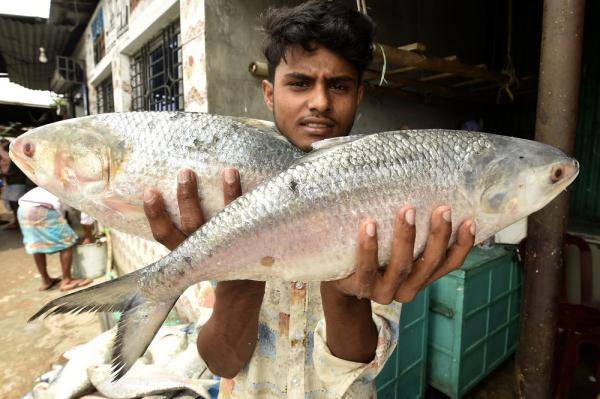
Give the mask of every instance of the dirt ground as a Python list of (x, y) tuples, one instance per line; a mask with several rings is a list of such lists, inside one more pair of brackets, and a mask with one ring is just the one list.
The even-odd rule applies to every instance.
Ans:
[[(27, 319), (48, 301), (62, 295), (58, 289), (42, 292), (37, 291), (41, 281), (32, 257), (26, 254), (23, 248), (20, 233), (13, 231), (6, 231), (0, 225), (0, 270), (2, 274), (0, 281), (0, 347), (0, 398), (7, 399), (20, 398), (32, 389), (34, 380), (40, 375), (49, 370), (53, 363), (60, 363), (62, 354), (73, 346), (86, 342), (101, 332), (98, 316), (90, 314), (72, 315), (61, 315), (27, 324)], [(60, 276), (60, 268), (57, 254), (48, 257), (49, 272), (53, 276)], [(5, 211), (0, 204), (0, 219), (13, 220)]]

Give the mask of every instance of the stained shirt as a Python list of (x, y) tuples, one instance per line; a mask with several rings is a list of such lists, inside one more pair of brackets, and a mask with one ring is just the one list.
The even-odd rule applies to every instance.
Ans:
[[(401, 304), (394, 302), (388, 306), (372, 303), (373, 319), (378, 331), (378, 342), (374, 359), (368, 364), (343, 360), (332, 355), (326, 343), (326, 327), (322, 307), (319, 283), (268, 281), (265, 288), (265, 294), (260, 312), (257, 345), (249, 362), (234, 379), (221, 379), (219, 399), (276, 398), (307, 399), (352, 398), (363, 399), (376, 397), (374, 380), (394, 350), (398, 338)], [(210, 307), (214, 304), (214, 292), (209, 283), (203, 283), (197, 294), (201, 306)]]

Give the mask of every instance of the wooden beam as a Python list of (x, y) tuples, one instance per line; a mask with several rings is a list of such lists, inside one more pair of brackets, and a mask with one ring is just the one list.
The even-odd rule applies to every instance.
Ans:
[(268, 77), (268, 67), (266, 63), (257, 61), (254, 61), (250, 63), (248, 68), (251, 74), (257, 77)]
[[(428, 93), (450, 98), (459, 98), (472, 100), (480, 102), (484, 100), (482, 95), (438, 85), (428, 82), (423, 82), (416, 80), (410, 79), (396, 75), (386, 76), (385, 78), (388, 83), (389, 87), (397, 89), (404, 87), (411, 87), (422, 93), (428, 94)], [(378, 85), (380, 78), (380, 74), (370, 71), (365, 71), (364, 78), (366, 82)]]
[(407, 45), (396, 47), (401, 50), (408, 51), (425, 52), (426, 50), (426, 45), (422, 43), (415, 42)]
[(455, 74), (451, 73), (438, 73), (440, 74), (436, 74), (420, 78), (418, 80), (423, 82), (435, 80), (444, 79), (449, 77), (456, 76)]
[[(412, 71), (416, 70), (421, 69), (421, 68), (413, 66), (408, 66), (410, 67), (404, 67), (391, 70), (386, 72), (386, 74), (395, 74)], [(452, 55), (450, 56), (444, 57), (445, 60), (454, 61), (458, 59), (456, 55)], [(381, 68), (375, 68), (375, 70), (376, 70)]]
[(480, 78), (492, 82), (497, 82), (502, 84), (508, 81), (508, 77), (502, 74), (496, 72), (490, 71), (485, 68), (479, 68), (456, 61), (447, 60), (442, 58), (429, 57), (409, 51), (401, 50), (391, 46), (377, 43), (374, 47), (374, 62), (379, 63), (383, 60), (382, 49), (385, 54), (387, 63), (404, 67), (413, 67), (442, 73), (446, 72), (455, 74), (461, 76), (473, 78)]

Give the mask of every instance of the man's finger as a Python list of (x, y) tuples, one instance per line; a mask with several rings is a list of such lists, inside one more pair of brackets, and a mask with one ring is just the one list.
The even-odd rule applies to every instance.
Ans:
[(238, 171), (234, 168), (225, 168), (222, 173), (223, 182), (223, 186), (224, 200), (226, 206), (242, 194), (241, 189), (240, 176)]
[(457, 269), (461, 266), (472, 248), (474, 244), (476, 226), (474, 221), (470, 220), (463, 223), (459, 228), (456, 241), (448, 250), (446, 259), (443, 263), (433, 274), (429, 279), (427, 284), (431, 284), (432, 282)]
[(359, 231), (359, 241), (357, 259), (357, 269), (355, 273), (356, 290), (358, 298), (372, 298), (373, 291), (378, 278), (378, 252), (377, 231), (375, 221), (369, 219), (362, 222)]
[(396, 296), (396, 300), (403, 303), (411, 301), (419, 290), (426, 285), (430, 277), (445, 258), (447, 248), (452, 229), (451, 222), (451, 213), (450, 208), (445, 205), (434, 210), (431, 220), (431, 230), (423, 254), (415, 263), (412, 271), (407, 280), (401, 286), (397, 292)]
[(182, 232), (186, 235), (190, 235), (200, 227), (204, 222), (203, 216), (198, 195), (197, 182), (195, 173), (189, 169), (182, 169), (178, 174), (177, 198), (179, 207)]
[(392, 244), (392, 251), (390, 261), (383, 276), (382, 285), (378, 287), (376, 300), (380, 303), (387, 304), (391, 303), (394, 299), (396, 293), (401, 284), (405, 281), (412, 269), (415, 237), (415, 208), (408, 206), (403, 206), (396, 215), (394, 236)]
[(172, 250), (176, 248), (181, 242), (185, 240), (186, 236), (174, 225), (166, 212), (163, 199), (159, 192), (155, 189), (150, 188), (145, 190), (144, 195), (144, 210), (152, 231), (153, 237), (159, 242), (169, 249)]

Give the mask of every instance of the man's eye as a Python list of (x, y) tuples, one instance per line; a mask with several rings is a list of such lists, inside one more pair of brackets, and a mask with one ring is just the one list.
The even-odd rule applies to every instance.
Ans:
[(331, 89), (338, 91), (345, 91), (347, 90), (347, 86), (343, 84), (333, 84), (332, 86), (331, 84)]
[(292, 86), (297, 87), (308, 87), (308, 83), (304, 81), (299, 81), (295, 82), (292, 82), (288, 83)]

